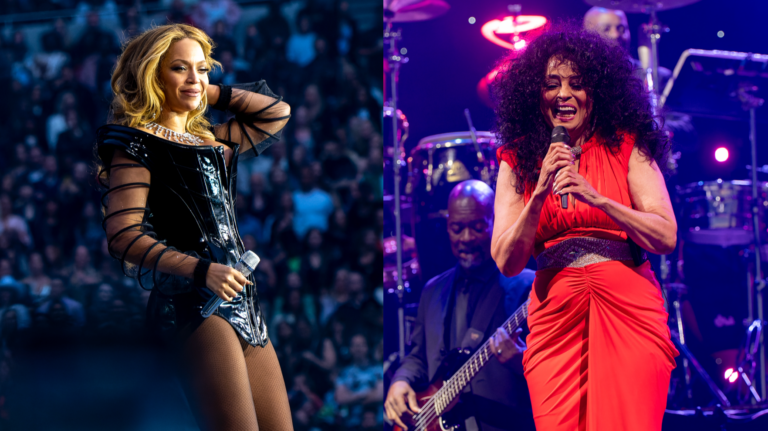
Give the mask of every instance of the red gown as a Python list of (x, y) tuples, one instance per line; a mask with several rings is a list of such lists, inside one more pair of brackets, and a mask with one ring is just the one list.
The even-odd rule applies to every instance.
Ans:
[[(528, 349), (522, 359), (529, 388), (536, 427), (540, 430), (601, 430), (644, 431), (661, 429), (671, 371), (678, 353), (671, 340), (659, 285), (648, 262), (636, 267), (632, 261), (610, 261), (577, 268), (553, 268), (537, 271), (531, 295), (528, 323), (531, 332), (527, 339)], [(534, 257), (550, 246), (569, 238), (589, 237), (626, 241), (628, 236), (602, 211), (571, 199), (567, 210), (560, 209), (560, 196), (551, 195), (543, 206), (535, 240)], [(635, 142), (629, 136), (615, 153), (594, 137), (582, 146), (579, 172), (601, 194), (628, 207), (632, 206), (627, 179), (629, 157)], [(497, 152), (498, 159), (514, 166), (514, 155), (502, 147)], [(527, 204), (531, 193), (529, 188), (524, 197)]]

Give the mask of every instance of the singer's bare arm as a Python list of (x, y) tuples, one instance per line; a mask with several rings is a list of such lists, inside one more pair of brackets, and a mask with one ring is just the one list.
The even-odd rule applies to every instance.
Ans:
[(548, 152), (543, 161), (538, 183), (527, 205), (524, 202), (524, 197), (516, 192), (516, 178), (511, 167), (502, 160), (497, 181), (495, 201), (495, 214), (494, 227), (491, 248), (492, 256), (502, 274), (508, 277), (517, 275), (524, 269), (533, 250), (535, 235), (537, 229), (542, 208), (546, 198), (552, 194), (552, 186), (558, 170), (573, 163), (573, 156), (564, 143), (551, 144)]
[[(198, 259), (187, 254), (169, 249), (152, 236), (145, 233), (141, 226), (149, 192), (148, 186), (151, 182), (151, 175), (149, 170), (139, 165), (122, 150), (116, 150), (111, 165), (115, 166), (110, 170), (109, 186), (112, 191), (108, 195), (105, 226), (110, 252), (114, 256), (123, 258), (126, 262), (137, 265), (142, 272), (154, 268), (160, 272), (192, 279)], [(213, 263), (209, 268), (206, 280), (207, 287), (216, 294), (226, 300), (242, 290), (242, 286), (247, 280), (241, 273), (225, 265)]]
[(653, 253), (660, 254), (670, 254), (676, 246), (677, 232), (677, 223), (663, 176), (654, 159), (645, 157), (635, 146), (630, 157), (628, 178), (629, 190), (633, 201), (637, 209), (629, 208), (610, 199), (605, 198), (597, 207), (604, 211), (641, 247)]
[(654, 160), (641, 154), (638, 147), (634, 147), (629, 160), (628, 185), (632, 199), (637, 209), (630, 208), (597, 193), (579, 173), (565, 172), (558, 177), (555, 186), (559, 192), (572, 194), (575, 198), (592, 206), (603, 210), (632, 239), (644, 249), (657, 254), (670, 254), (674, 249), (676, 244), (677, 224), (663, 176)]

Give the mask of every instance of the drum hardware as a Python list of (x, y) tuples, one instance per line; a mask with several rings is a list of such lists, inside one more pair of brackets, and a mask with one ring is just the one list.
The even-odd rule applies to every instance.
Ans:
[[(759, 336), (756, 340), (755, 344), (759, 344), (759, 367), (761, 394), (761, 399), (766, 399), (766, 365), (765, 344), (762, 338), (762, 322), (765, 322), (763, 307), (763, 291), (766, 285), (762, 272), (762, 264), (760, 254), (760, 236), (759, 231), (760, 227), (758, 214), (759, 208), (757, 200), (758, 193), (757, 184), (757, 169), (751, 170), (752, 182), (752, 194), (753, 202), (752, 211), (755, 254), (755, 279), (758, 319), (760, 326)], [(752, 166), (757, 166), (757, 154), (756, 131), (755, 109), (763, 104), (764, 100), (748, 94), (743, 90), (741, 100), (745, 110), (749, 109), (750, 117), (750, 136), (751, 158)]]
[[(410, 193), (413, 202), (414, 235), (416, 242), (422, 279), (427, 280), (453, 266), (455, 262), (447, 235), (447, 202), (451, 191), (456, 184), (469, 179), (484, 180), (493, 188), (498, 167), (495, 156), (496, 143), (494, 134), (486, 131), (474, 131), (475, 141), (472, 137), (472, 131), (461, 131), (423, 137), (411, 151), (408, 160), (409, 182), (405, 189)], [(478, 160), (478, 147), (482, 157)]]
[[(756, 109), (763, 105), (764, 100), (754, 94), (760, 90), (754, 82), (765, 77), (757, 73), (750, 73), (751, 65), (757, 65), (757, 70), (763, 70), (768, 63), (768, 55), (718, 50), (687, 49), (682, 53), (659, 100), (659, 106), (663, 107), (670, 102), (670, 92), (678, 79), (685, 63), (690, 57), (693, 68), (685, 68), (688, 79), (683, 85), (683, 90), (679, 91), (678, 111), (707, 116), (715, 115), (721, 118), (732, 118), (741, 119), (744, 112), (748, 112), (751, 167), (757, 167)], [(760, 237), (762, 213), (765, 203), (761, 196), (761, 183), (757, 179), (757, 174), (762, 168), (750, 169), (751, 198), (749, 202), (751, 238), (749, 242), (754, 246), (754, 256), (750, 256), (754, 261), (754, 290), (757, 312), (757, 321), (764, 322), (764, 291), (766, 284), (762, 269), (761, 246), (762, 241)], [(766, 383), (765, 350), (764, 339), (759, 341), (759, 378), (754, 380), (759, 381), (759, 398), (766, 401)], [(699, 92), (696, 105), (685, 103), (686, 90)], [(710, 85), (705, 88), (700, 85), (705, 76)], [(718, 91), (724, 87), (737, 89), (731, 92)], [(752, 309), (750, 305), (748, 320), (753, 322)], [(693, 58), (698, 59), (694, 65)], [(718, 85), (713, 85), (716, 79)]]
[(476, 153), (478, 162), (483, 166), (481, 173), (481, 181), (488, 183), (490, 180), (487, 163), (486, 165), (485, 160), (477, 140), (476, 131), (473, 125), (471, 118), (469, 109), (465, 107), (464, 114), (468, 124), (472, 140)]
[[(762, 173), (768, 173), (768, 165), (764, 165), (761, 167), (757, 167), (756, 170), (757, 172)], [(746, 169), (751, 171), (752, 170), (752, 166), (750, 165), (746, 165)]]
[[(748, 180), (739, 180), (725, 181), (719, 179), (715, 181), (701, 181), (683, 186), (677, 186), (677, 197), (682, 208), (679, 221), (683, 237), (686, 241), (699, 244), (719, 245), (725, 247), (752, 243), (752, 201), (752, 182)], [(759, 216), (763, 221), (768, 201), (768, 183), (760, 182), (757, 187), (760, 191), (757, 202)], [(760, 228), (765, 228), (765, 223), (761, 221)]]
[[(657, 46), (659, 40), (662, 32), (668, 32), (669, 28), (661, 24), (656, 16), (656, 12), (682, 7), (698, 2), (700, 0), (591, 0), (584, 0), (588, 5), (603, 7), (610, 9), (622, 10), (626, 13), (641, 13), (650, 15), (650, 23), (645, 27), (651, 42), (651, 61), (650, 74), (652, 78), (648, 83), (649, 90), (658, 98), (659, 92), (659, 70)], [(653, 101), (654, 110), (656, 108), (656, 97)]]
[[(395, 273), (396, 291), (398, 298), (398, 328), (399, 340), (398, 351), (401, 358), (405, 357), (403, 297), (404, 293), (403, 274), (401, 218), (400, 193), (400, 152), (395, 150), (392, 156), (392, 163), (394, 178), (393, 185), (395, 222), (396, 260)], [(390, 106), (393, 113), (397, 114), (397, 81), (400, 64), (406, 62), (397, 49), (397, 41), (401, 39), (400, 29), (396, 32), (392, 30), (392, 16), (390, 16), (384, 36), (389, 45), (387, 60), (389, 66), (391, 82), (391, 95)], [(392, 115), (392, 149), (400, 149), (400, 143), (398, 139), (398, 115)]]
[(670, 298), (670, 293), (675, 293), (671, 303), (673, 307), (677, 327), (671, 330), (672, 340), (682, 357), (684, 378), (686, 390), (686, 397), (690, 402), (693, 398), (691, 372), (692, 367), (706, 384), (713, 395), (719, 402), (722, 406), (730, 406), (730, 402), (723, 392), (716, 384), (687, 347), (685, 339), (685, 331), (681, 309), (681, 295), (687, 291), (687, 287), (681, 283), (665, 283), (662, 285), (666, 298)]
[[(416, 246), (414, 238), (406, 235), (402, 235), (402, 249), (403, 260), (408, 260), (402, 264), (403, 270), (402, 276), (404, 288), (409, 291), (413, 281), (420, 278), (421, 273), (416, 251)], [(397, 251), (396, 240), (393, 236), (383, 240), (384, 258), (384, 274), (383, 283), (387, 293), (394, 293), (397, 287), (398, 279), (398, 274), (395, 260)]]
[[(403, 142), (407, 135), (407, 121), (401, 111), (397, 110), (397, 85), (400, 65), (408, 62), (408, 58), (403, 56), (396, 46), (402, 38), (401, 30), (393, 30), (393, 22), (410, 22), (431, 19), (441, 15), (449, 10), (449, 5), (442, 0), (384, 0), (384, 8), (383, 18), (385, 23), (384, 40), (388, 47), (384, 66), (390, 78), (390, 99), (387, 105), (390, 109), (392, 132), (392, 167), (394, 176), (393, 181), (393, 210), (395, 218), (395, 251), (396, 263), (394, 275), (398, 300), (398, 332), (399, 344), (398, 353), (401, 358), (405, 356), (404, 284), (402, 230), (400, 183), (401, 179), (400, 168), (403, 164), (401, 150)], [(402, 127), (398, 128), (399, 121)]]
[[(749, 393), (756, 403), (761, 403), (762, 399), (755, 388), (754, 383), (755, 372), (757, 369), (756, 357), (758, 354), (758, 350), (761, 343), (763, 324), (760, 320), (754, 320), (747, 329), (746, 342), (744, 350), (745, 357), (738, 365), (733, 372), (738, 372), (736, 379), (740, 378), (747, 386)], [(747, 400), (740, 397), (739, 400), (742, 405), (746, 404)]]
[(415, 209), (420, 216), (437, 212), (446, 208), (448, 196), (452, 188), (459, 182), (474, 178), (485, 182), (493, 188), (498, 167), (493, 156), (495, 148), (495, 136), (489, 131), (462, 131), (428, 136), (420, 140), (416, 147), (412, 149), (408, 160), (409, 182), (406, 188), (411, 194)]
[[(393, 172), (392, 166), (393, 160), (397, 160), (401, 168), (406, 167), (404, 144), (409, 135), (409, 123), (404, 113), (400, 110), (394, 110), (387, 101), (383, 109), (383, 119), (385, 124), (389, 121), (397, 121), (397, 136), (393, 137), (388, 135), (391, 133), (388, 128), (384, 128), (384, 137), (383, 141), (385, 146), (384, 151), (384, 190), (385, 200), (392, 200), (394, 178), (389, 174)], [(400, 190), (401, 201), (404, 196), (403, 191), (405, 190)], [(394, 142), (399, 143), (396, 147), (389, 145)], [(396, 157), (395, 152), (398, 153)]]

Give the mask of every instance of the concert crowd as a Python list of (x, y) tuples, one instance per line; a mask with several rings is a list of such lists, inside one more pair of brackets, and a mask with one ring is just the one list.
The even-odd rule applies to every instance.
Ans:
[[(118, 261), (110, 256), (102, 226), (101, 191), (95, 180), (97, 168), (93, 151), (95, 130), (107, 121), (111, 74), (122, 42), (154, 23), (182, 22), (203, 28), (216, 42), (214, 56), (224, 67), (210, 74), (210, 84), (251, 82), (262, 79), (292, 107), (292, 117), (279, 140), (261, 156), (239, 165), (237, 215), (245, 247), (262, 258), (256, 272), (258, 293), (286, 381), (296, 430), (374, 430), (382, 427), (382, 231), (383, 227), (380, 57), (383, 43), (377, 26), (361, 28), (347, 1), (324, 2), (251, 2), (239, 4), (230, 0), (138, 2), (105, 0), (15, 1), (4, 2), (0, 14), (48, 11), (59, 17), (18, 24), (0, 38), (0, 81), (5, 103), (0, 104), (0, 385), (0, 430), (13, 421), (13, 386), (25, 383), (13, 377), (25, 350), (58, 341), (94, 345), (121, 340), (141, 340), (144, 335), (145, 309), (149, 294), (123, 273)], [(214, 124), (225, 120), (224, 113), (211, 113)]]

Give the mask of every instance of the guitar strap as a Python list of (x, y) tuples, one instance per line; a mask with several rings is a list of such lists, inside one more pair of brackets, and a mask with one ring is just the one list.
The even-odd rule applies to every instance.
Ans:
[(470, 327), (467, 331), (460, 345), (461, 348), (467, 348), (473, 351), (484, 341), (484, 336), (489, 324), (495, 313), (498, 304), (503, 304), (504, 289), (499, 285), (498, 276), (496, 276), (490, 285), (482, 293), (472, 317)]

